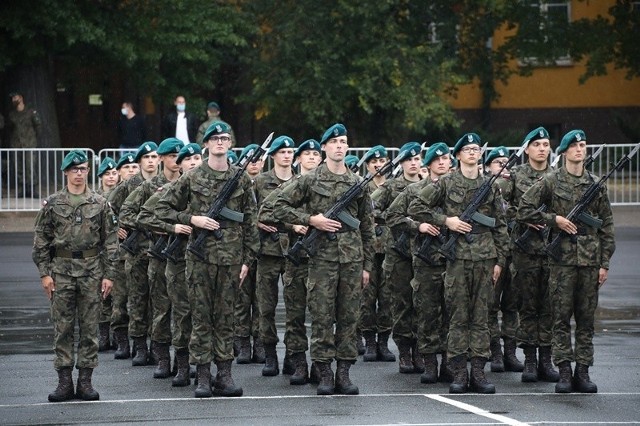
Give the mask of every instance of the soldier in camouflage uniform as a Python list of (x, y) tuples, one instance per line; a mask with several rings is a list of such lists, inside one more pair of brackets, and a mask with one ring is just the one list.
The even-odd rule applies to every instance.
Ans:
[[(120, 258), (125, 260), (125, 276), (127, 284), (127, 311), (129, 318), (128, 324), (129, 334), (135, 342), (133, 350), (135, 354), (132, 360), (132, 366), (142, 366), (147, 365), (149, 354), (146, 339), (150, 327), (149, 320), (149, 308), (145, 297), (145, 303), (140, 303), (136, 297), (141, 291), (144, 295), (144, 290), (133, 290), (137, 289), (148, 289), (148, 257), (146, 251), (149, 245), (148, 237), (140, 234), (136, 242), (139, 250), (135, 256), (128, 253), (121, 247), (119, 251)], [(123, 205), (128, 196), (145, 181), (155, 177), (158, 172), (158, 164), (157, 145), (153, 142), (149, 141), (142, 144), (134, 156), (132, 160), (140, 165), (140, 172), (116, 187), (109, 195), (109, 201), (115, 213), (119, 216)], [(116, 328), (116, 337), (119, 347), (127, 348), (124, 339), (128, 345), (128, 336)], [(119, 225), (118, 236), (123, 243), (134, 229)], [(123, 352), (116, 351), (114, 358), (119, 359), (129, 358)]]
[[(130, 281), (129, 295), (130, 317), (134, 328), (145, 324), (148, 313), (145, 308), (150, 305), (151, 345), (153, 356), (159, 364), (153, 373), (153, 378), (167, 378), (171, 374), (169, 349), (171, 342), (171, 304), (167, 290), (167, 283), (165, 277), (166, 259), (148, 255), (147, 251), (160, 237), (152, 234), (152, 230), (139, 223), (138, 216), (144, 203), (160, 188), (180, 178), (180, 167), (176, 162), (178, 154), (184, 145), (182, 141), (176, 138), (167, 138), (161, 142), (156, 152), (162, 165), (161, 172), (152, 178), (144, 182), (139, 186), (127, 197), (120, 210), (119, 219), (121, 226), (130, 229), (134, 232), (139, 232), (139, 236), (136, 242), (137, 248), (136, 258), (146, 257), (144, 262), (141, 258), (140, 263), (148, 263), (147, 280)], [(146, 347), (146, 335), (140, 337), (132, 332), (137, 351)]]
[[(417, 353), (415, 311), (413, 305), (411, 282), (412, 277), (412, 258), (409, 248), (409, 237), (402, 232), (393, 233), (392, 229), (392, 234), (387, 243), (383, 268), (385, 275), (384, 281), (388, 284), (391, 295), (391, 310), (393, 318), (393, 338), (399, 350), (399, 373), (422, 373), (424, 369), (422, 357)], [(401, 162), (402, 175), (387, 181), (371, 195), (374, 203), (374, 216), (377, 221), (386, 221), (386, 209), (409, 184), (421, 181), (418, 174), (422, 160), (420, 143), (415, 142), (409, 142), (400, 147), (399, 156), (406, 152), (411, 154)], [(390, 330), (378, 330), (380, 344), (384, 345)]]
[[(37, 138), (41, 132), (42, 124), (41, 119), (36, 110), (26, 106), (22, 94), (18, 93), (11, 93), (10, 96), (14, 108), (8, 113), (8, 121), (11, 130), (9, 140), (11, 148), (37, 148)], [(37, 190), (37, 182), (32, 182), (32, 175), (33, 171), (38, 169), (38, 162), (36, 152), (17, 152), (16, 156), (18, 191), (17, 196), (39, 197)]]
[[(446, 353), (446, 346), (449, 322), (444, 296), (444, 284), (445, 258), (437, 252), (440, 244), (437, 238), (440, 234), (440, 229), (428, 223), (414, 220), (408, 214), (408, 208), (412, 200), (428, 185), (439, 180), (443, 176), (449, 173), (450, 161), (449, 148), (443, 141), (432, 145), (428, 150), (422, 164), (428, 169), (427, 178), (409, 185), (393, 202), (386, 211), (387, 223), (396, 233), (405, 232), (410, 237), (413, 271), (413, 277), (410, 283), (413, 291), (412, 299), (416, 317), (417, 330), (416, 335), (418, 352), (424, 361), (425, 369), (420, 378), (421, 383), (434, 383), (438, 380), (449, 383), (452, 379), (448, 365)], [(440, 374), (438, 375), (437, 353), (441, 354)], [(420, 250), (424, 242), (427, 250)]]
[[(550, 239), (560, 234), (559, 254), (557, 258), (550, 256), (550, 272), (549, 287), (553, 316), (553, 359), (559, 370), (560, 378), (554, 390), (559, 393), (575, 392), (597, 393), (597, 386), (590, 379), (588, 369), (593, 363), (593, 340), (595, 315), (598, 299), (598, 291), (607, 278), (610, 259), (615, 249), (612, 212), (605, 185), (587, 208), (586, 214), (601, 221), (600, 228), (580, 222), (574, 223), (566, 217), (589, 187), (597, 181), (597, 177), (584, 170), (584, 162), (586, 155), (586, 136), (582, 130), (571, 130), (563, 138), (556, 152), (564, 156), (565, 167), (546, 174), (529, 188), (522, 197), (516, 217), (519, 222), (524, 224), (545, 225), (551, 228)], [(574, 348), (571, 339), (571, 319), (572, 315), (576, 323)], [(575, 372), (572, 379), (571, 361), (576, 363)], [(538, 210), (542, 204), (548, 206), (545, 212)]]
[[(280, 222), (263, 222), (259, 217), (258, 224), (261, 246), (257, 263), (256, 288), (256, 294), (259, 310), (259, 322), (260, 338), (264, 344), (266, 358), (262, 372), (262, 376), (274, 376), (279, 374), (279, 368), (276, 347), (278, 337), (275, 322), (275, 312), (278, 300), (278, 285), (280, 277), (284, 274), (286, 260), (282, 254), (288, 249), (288, 231), (290, 227)], [(266, 197), (279, 186), (293, 177), (292, 165), (295, 145), (293, 140), (287, 136), (279, 136), (272, 143), (268, 152), (274, 162), (274, 167), (270, 170), (259, 175), (255, 181), (256, 199), (259, 207)], [(249, 342), (246, 338), (241, 341), (240, 351), (249, 351)], [(286, 362), (283, 368), (285, 374), (292, 374), (290, 363)]]
[[(343, 161), (348, 147), (345, 127), (341, 124), (335, 124), (325, 131), (320, 142), (326, 154), (326, 161), (313, 172), (300, 177), (283, 189), (276, 201), (274, 212), (275, 218), (283, 222), (311, 226), (323, 232), (331, 233), (335, 238), (329, 239), (327, 234), (321, 235), (316, 242), (316, 253), (310, 259), (307, 285), (308, 303), (312, 321), (311, 358), (317, 365), (321, 377), (317, 392), (321, 395), (329, 395), (335, 392), (346, 394), (356, 394), (360, 391), (349, 379), (349, 369), (357, 359), (356, 333), (361, 295), (361, 287), (368, 285), (373, 256), (374, 231), (370, 197), (367, 190), (359, 194), (344, 211), (359, 221), (359, 228), (325, 217), (324, 213), (351, 187), (359, 181), (358, 177), (347, 169)], [(338, 361), (335, 383), (331, 365), (334, 358)], [(355, 224), (355, 219), (349, 222)]]
[(257, 232), (256, 205), (250, 178), (243, 172), (226, 205), (225, 218), (211, 218), (205, 215), (228, 180), (242, 172), (240, 168), (228, 164), (227, 153), (231, 145), (230, 129), (224, 122), (214, 122), (207, 131), (204, 138), (209, 144), (209, 156), (206, 163), (184, 175), (168, 188), (156, 205), (156, 214), (159, 220), (172, 224), (191, 225), (194, 229), (189, 240), (192, 244), (203, 232), (205, 238), (200, 253), (205, 259), (201, 259), (189, 249), (186, 253), (185, 279), (189, 286), (192, 311), (192, 334), (189, 344), (189, 354), (196, 364), (198, 385), (194, 393), (197, 398), (212, 396), (210, 362), (215, 359), (218, 371), (213, 386), (213, 394), (224, 396), (242, 396), (242, 388), (235, 385), (231, 373), (233, 356), (234, 314), (235, 292), (247, 275), (250, 265), (257, 253), (259, 241)]
[[(66, 401), (75, 397), (85, 400), (99, 400), (99, 394), (93, 387), (91, 381), (93, 369), (98, 366), (98, 342), (97, 333), (101, 299), (108, 296), (113, 285), (114, 267), (113, 260), (117, 246), (116, 233), (117, 221), (104, 198), (87, 187), (88, 159), (84, 152), (75, 150), (65, 156), (61, 168), (67, 179), (66, 188), (54, 194), (44, 201), (35, 223), (35, 233), (32, 258), (38, 269), (44, 290), (51, 303), (51, 315), (54, 326), (54, 367), (57, 371), (59, 380), (57, 388), (47, 398), (52, 402)], [(80, 370), (75, 395), (72, 377), (72, 370), (74, 365)], [(77, 320), (79, 335), (77, 354), (74, 357), (74, 331)]]
[[(457, 238), (455, 246), (455, 260), (447, 262), (444, 287), (446, 304), (450, 315), (447, 354), (454, 377), (449, 389), (449, 393), (465, 393), (469, 385), (471, 390), (483, 393), (495, 393), (495, 386), (488, 382), (484, 374), (484, 367), (490, 353), (489, 346), (488, 312), (491, 295), (491, 287), (497, 280), (505, 263), (508, 239), (503, 210), (503, 201), (498, 188), (495, 184), (476, 212), (486, 216), (482, 220), (485, 224), (463, 222), (458, 216), (466, 209), (476, 192), (488, 178), (480, 174), (477, 165), (480, 158), (480, 137), (474, 133), (467, 133), (456, 143), (453, 152), (460, 164), (460, 169), (424, 188), (409, 206), (409, 215), (415, 220), (429, 223), (437, 227), (445, 226), (452, 232), (470, 235)], [(467, 353), (471, 359), (471, 379), (469, 384), (467, 366)]]
[[(505, 265), (498, 280), (493, 288), (493, 298), (489, 313), (490, 347), (491, 354), (490, 367), (492, 372), (502, 372), (506, 371), (517, 372), (523, 372), (524, 366), (516, 356), (516, 331), (519, 323), (518, 310), (520, 303), (520, 294), (513, 285), (511, 271), (511, 252), (509, 249)], [(509, 152), (505, 146), (495, 147), (485, 158), (484, 165), (489, 175), (494, 175), (500, 172), (503, 166), (508, 162)], [(505, 202), (505, 214), (508, 206), (508, 201), (511, 197), (510, 192), (511, 188), (509, 171), (505, 168), (496, 181)], [(501, 336), (504, 342), (504, 354), (503, 356), (500, 340)], [(509, 230), (514, 223), (507, 220)], [(501, 325), (498, 319), (498, 312), (501, 312)]]
[(528, 143), (525, 152), (529, 160), (524, 164), (514, 167), (511, 172), (502, 196), (508, 204), (507, 217), (508, 223), (514, 223), (511, 233), (512, 267), (512, 281), (514, 289), (519, 295), (519, 325), (516, 331), (516, 337), (525, 354), (524, 370), (521, 378), (523, 382), (536, 382), (540, 380), (556, 383), (559, 379), (558, 372), (554, 369), (551, 359), (552, 329), (552, 315), (548, 289), (549, 271), (547, 256), (544, 252), (546, 229), (541, 227), (535, 231), (529, 231), (530, 238), (522, 241), (521, 237), (529, 227), (515, 221), (517, 209), (523, 194), (539, 179), (550, 170), (548, 162), (550, 147), (549, 134), (545, 128), (539, 127), (528, 134), (522, 143)]

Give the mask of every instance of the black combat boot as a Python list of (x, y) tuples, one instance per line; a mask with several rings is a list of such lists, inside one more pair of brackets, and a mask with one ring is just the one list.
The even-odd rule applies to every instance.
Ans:
[(92, 401), (99, 400), (99, 394), (92, 386), (92, 376), (93, 368), (79, 368), (79, 375), (76, 388), (76, 397), (83, 400), (88, 401)]
[(261, 363), (259, 364), (265, 363), (266, 358), (264, 345), (261, 339), (257, 337), (254, 337), (253, 342), (253, 355), (252, 359), (253, 363)]
[(406, 339), (402, 338), (398, 340), (397, 344), (399, 352), (399, 372), (405, 374), (410, 374), (414, 372), (414, 366), (411, 354), (411, 343)]
[(58, 384), (56, 388), (53, 392), (48, 395), (48, 402), (61, 402), (74, 399), (75, 395), (73, 386), (72, 371), (72, 367), (64, 367), (57, 369), (58, 377)]
[(471, 368), (470, 389), (475, 392), (485, 394), (495, 394), (495, 386), (487, 380), (484, 372), (484, 368), (486, 363), (486, 359), (482, 357), (472, 357), (471, 360)]
[(172, 387), (182, 387), (190, 385), (190, 374), (189, 355), (189, 351), (185, 347), (180, 349), (176, 350), (176, 359), (175, 363), (177, 366), (177, 374), (172, 379)]
[(570, 393), (573, 391), (572, 386), (572, 372), (571, 365), (570, 361), (563, 361), (558, 364), (559, 370), (559, 380), (555, 386), (555, 393)]
[(438, 377), (438, 382), (447, 383), (451, 383), (453, 380), (453, 373), (451, 369), (449, 361), (447, 357), (447, 352), (441, 353), (441, 358), (440, 369)]
[(551, 360), (551, 346), (538, 347), (538, 353), (539, 357), (538, 364), (538, 376), (540, 380), (547, 382), (558, 382), (560, 377), (559, 373), (554, 369), (553, 364)]
[(378, 357), (377, 352), (376, 334), (372, 331), (364, 331), (362, 334), (365, 340), (365, 351), (363, 357), (363, 362), (372, 362), (377, 361)]
[(424, 372), (425, 368), (424, 361), (422, 356), (418, 351), (417, 347), (417, 343), (414, 343), (411, 348), (411, 352), (412, 360), (414, 366), (414, 370), (413, 373), (417, 373), (419, 374)]
[(531, 346), (527, 345), (523, 349), (525, 356), (524, 368), (522, 373), (521, 380), (522, 382), (529, 383), (538, 382), (537, 358), (536, 357), (537, 353), (537, 349), (535, 346)]
[(308, 365), (305, 352), (293, 353), (290, 358), (295, 366), (295, 372), (291, 375), (290, 380), (290, 385), (303, 385), (307, 383), (308, 379)]
[(238, 341), (239, 339), (238, 346), (238, 350), (236, 362), (239, 364), (249, 364), (252, 362), (251, 355), (251, 344), (249, 336), (245, 337), (237, 337)]
[(295, 371), (295, 365), (289, 354), (285, 352), (285, 356), (283, 361), (283, 365), (282, 374), (285, 375), (292, 375)]
[(516, 356), (516, 340), (512, 338), (504, 338), (504, 367), (506, 371), (515, 372), (522, 372), (524, 369), (524, 365), (520, 362)]
[(170, 344), (168, 343), (153, 342), (152, 347), (153, 347), (154, 357), (158, 360), (158, 364), (154, 370), (153, 375), (154, 378), (167, 378), (171, 376), (170, 353), (169, 348)]
[(317, 390), (317, 395), (332, 395), (335, 393), (334, 374), (331, 368), (331, 364), (327, 362), (314, 362), (317, 368), (320, 375), (319, 382)]
[(317, 384), (316, 385), (320, 383), (320, 372), (318, 369), (317, 363), (316, 362), (312, 362), (310, 370), (309, 379), (309, 383), (313, 384)]
[(357, 331), (356, 342), (356, 346), (358, 354), (359, 355), (364, 355), (365, 351), (365, 346), (363, 343), (363, 336), (360, 330)]
[(241, 337), (239, 336), (234, 335), (233, 344), (233, 353), (234, 357), (237, 357), (240, 351), (240, 341)]
[(226, 361), (222, 361), (216, 362), (217, 370), (218, 370), (213, 385), (213, 394), (217, 396), (232, 397), (238, 397), (243, 395), (243, 389), (235, 384), (231, 374), (232, 360), (228, 360)]
[(265, 364), (262, 370), (262, 376), (275, 376), (279, 374), (279, 366), (277, 354), (276, 349), (276, 343), (272, 344), (265, 344)]
[(148, 353), (147, 360), (147, 365), (158, 365), (159, 361), (155, 355), (154, 349), (155, 341), (151, 340)]
[(132, 366), (146, 366), (148, 361), (148, 349), (147, 345), (146, 336), (140, 337), (134, 337), (133, 339), (134, 345), (134, 349), (136, 353), (132, 360)]
[(597, 385), (590, 380), (589, 371), (589, 366), (581, 363), (577, 363), (574, 372), (572, 385), (574, 390), (581, 393), (597, 393)]
[(126, 359), (130, 358), (131, 354), (131, 349), (130, 347), (128, 334), (126, 328), (120, 328), (115, 330), (115, 334), (117, 343), (117, 347), (116, 351), (114, 355), (114, 359)]
[(110, 350), (111, 346), (109, 332), (110, 327), (110, 323), (108, 322), (101, 322), (98, 324), (99, 334), (98, 332), (99, 347), (98, 352), (105, 352)]
[(358, 395), (359, 391), (358, 387), (352, 383), (349, 376), (349, 372), (350, 368), (353, 363), (352, 361), (348, 361), (339, 360), (337, 363), (337, 367), (335, 379), (335, 392), (339, 394), (350, 395)]
[(197, 386), (195, 390), (195, 398), (209, 398), (212, 396), (211, 385), (211, 374), (210, 370), (211, 366), (211, 363), (207, 363), (205, 364), (198, 364), (196, 367), (196, 374)]
[(437, 357), (435, 353), (427, 354), (423, 356), (424, 362), (424, 367), (425, 371), (422, 374), (420, 378), (420, 382), (424, 384), (429, 384), (436, 383), (438, 378), (438, 366)]
[(377, 360), (385, 362), (395, 362), (396, 358), (394, 354), (389, 350), (388, 345), (388, 340), (390, 335), (389, 331), (381, 333), (378, 333), (377, 352)]
[(453, 380), (450, 385), (449, 389), (449, 393), (456, 394), (460, 394), (468, 392), (468, 385), (469, 379), (467, 367), (467, 358), (466, 354), (461, 354), (449, 359), (449, 363), (453, 374)]
[(491, 361), (491, 367), (490, 365), (491, 372), (505, 372), (504, 358), (501, 347), (500, 340), (499, 338), (496, 339), (492, 339), (490, 343)]

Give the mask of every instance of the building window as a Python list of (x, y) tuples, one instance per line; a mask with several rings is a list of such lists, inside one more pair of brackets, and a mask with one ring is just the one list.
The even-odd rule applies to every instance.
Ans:
[(571, 1), (529, 1), (531, 12), (530, 19), (526, 19), (520, 23), (520, 30), (524, 35), (525, 52), (536, 52), (542, 49), (546, 52), (551, 52), (551, 60), (548, 55), (543, 59), (534, 54), (530, 56), (522, 57), (519, 61), (520, 65), (539, 66), (571, 66), (572, 62), (569, 53), (561, 43), (567, 40), (569, 25), (571, 18)]

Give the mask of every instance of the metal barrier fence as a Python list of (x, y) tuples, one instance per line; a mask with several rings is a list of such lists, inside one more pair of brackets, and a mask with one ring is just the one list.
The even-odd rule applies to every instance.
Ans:
[[(0, 211), (36, 211), (40, 209), (41, 200), (61, 189), (64, 184), (64, 176), (60, 169), (63, 158), (71, 150), (60, 148), (35, 148), (33, 149), (0, 149)], [(607, 184), (612, 205), (640, 205), (640, 155), (637, 155), (625, 169), (614, 173)], [(599, 176), (606, 174), (610, 167), (634, 147), (629, 144), (607, 145), (591, 167), (592, 172)], [(93, 150), (85, 148), (91, 166), (88, 181), (91, 188), (96, 188), (99, 182), (97, 175), (98, 166), (107, 155), (117, 160), (121, 154), (121, 149), (103, 149), (96, 154)], [(361, 157), (369, 148), (351, 148), (348, 153)], [(601, 145), (588, 145), (588, 154), (598, 149)], [(398, 153), (398, 148), (389, 148), (390, 157), (394, 157)], [(266, 161), (265, 170), (271, 168), (271, 161)], [(234, 148), (238, 156), (243, 148)], [(508, 148), (512, 151), (518, 148)], [(552, 160), (556, 156), (552, 154)]]

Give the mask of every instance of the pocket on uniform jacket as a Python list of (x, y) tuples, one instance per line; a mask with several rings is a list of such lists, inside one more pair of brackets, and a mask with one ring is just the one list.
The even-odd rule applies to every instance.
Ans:
[(210, 182), (204, 182), (196, 181), (192, 183), (191, 187), (191, 191), (204, 197), (210, 197), (212, 193), (212, 190), (210, 186)]
[(72, 215), (74, 210), (71, 206), (64, 204), (58, 204), (53, 206), (52, 210), (55, 215), (63, 218), (67, 218), (71, 216)]
[(92, 218), (97, 216), (100, 215), (103, 211), (102, 206), (93, 204), (84, 209), (83, 214), (84, 214), (86, 218)]
[(452, 188), (452, 190), (447, 194), (449, 199), (455, 203), (457, 204), (461, 204), (463, 203), (465, 198), (465, 194), (459, 191)]

